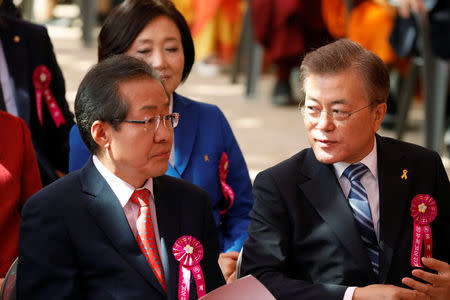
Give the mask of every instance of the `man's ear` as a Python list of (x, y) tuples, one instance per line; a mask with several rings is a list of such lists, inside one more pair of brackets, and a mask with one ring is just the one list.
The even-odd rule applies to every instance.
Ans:
[(102, 121), (97, 120), (92, 124), (91, 129), (91, 134), (94, 141), (98, 144), (101, 149), (108, 149), (110, 146), (110, 135), (109, 133), (112, 129), (111, 125), (107, 123)]
[(386, 113), (387, 106), (386, 103), (381, 103), (383, 104), (379, 104), (374, 108), (375, 112), (375, 119), (374, 128), (375, 132), (378, 131), (379, 127), (380, 127)]
[(383, 120), (387, 110), (387, 104), (385, 103), (380, 103), (382, 104), (378, 104), (376, 108), (376, 119), (377, 121), (381, 121)]

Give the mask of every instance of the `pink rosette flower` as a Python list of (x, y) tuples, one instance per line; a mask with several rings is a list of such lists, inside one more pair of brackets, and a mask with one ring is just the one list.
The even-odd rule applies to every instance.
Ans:
[(437, 208), (435, 200), (431, 196), (423, 194), (419, 194), (414, 197), (412, 201), (410, 211), (411, 209), (411, 215), (413, 218), (415, 223), (422, 225), (428, 225), (434, 220), (437, 215)]
[(414, 221), (414, 225), (413, 242), (411, 254), (411, 265), (414, 267), (422, 267), (420, 260), (420, 256), (422, 251), (422, 241), (424, 245), (424, 257), (432, 257), (432, 236), (431, 229), (429, 225), (437, 216), (437, 206), (435, 200), (430, 195), (422, 194), (418, 194), (413, 199), (411, 205), (411, 215)]
[(172, 249), (175, 259), (180, 263), (179, 272), (179, 278), (178, 299), (183, 300), (189, 299), (190, 285), (190, 280), (191, 272), (193, 273), (196, 284), (197, 291), (197, 295), (199, 298), (205, 295), (205, 284), (202, 270), (199, 264), (203, 257), (204, 252), (201, 244), (198, 240), (191, 236), (181, 236), (174, 244)]

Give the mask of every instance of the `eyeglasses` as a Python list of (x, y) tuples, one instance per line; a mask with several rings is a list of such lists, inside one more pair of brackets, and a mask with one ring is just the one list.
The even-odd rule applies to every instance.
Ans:
[(317, 121), (322, 118), (321, 117), (323, 112), (327, 113), (328, 116), (334, 121), (343, 122), (349, 119), (351, 115), (361, 111), (366, 108), (367, 108), (373, 105), (371, 104), (368, 105), (352, 112), (348, 112), (340, 110), (335, 109), (330, 112), (329, 112), (325, 110), (321, 110), (318, 108), (314, 106), (305, 106), (299, 107), (299, 109), (303, 114), (306, 117), (312, 120)]
[(162, 122), (166, 128), (173, 128), (177, 127), (180, 118), (179, 113), (174, 113), (170, 114), (161, 116), (159, 115), (155, 117), (147, 117), (143, 119), (145, 120), (123, 120), (122, 122), (137, 124), (144, 124), (144, 130), (147, 131), (153, 131), (153, 132), (157, 130), (162, 120)]

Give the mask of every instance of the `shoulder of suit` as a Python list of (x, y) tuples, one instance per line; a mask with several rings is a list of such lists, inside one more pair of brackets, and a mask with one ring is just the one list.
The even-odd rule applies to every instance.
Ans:
[(440, 155), (436, 152), (419, 145), (387, 137), (379, 137), (378, 142), (385, 152), (390, 153), (396, 153), (398, 152), (404, 155), (408, 159), (416, 159), (426, 157), (434, 157)]
[(77, 170), (68, 174), (46, 186), (37, 192), (26, 202), (25, 206), (39, 207), (40, 209), (61, 210), (70, 210), (72, 207), (82, 203), (81, 198), (82, 192), (79, 177), (80, 170)]
[(33, 37), (35, 34), (42, 33), (40, 34), (47, 32), (47, 31), (46, 27), (41, 25), (37, 24), (24, 20), (7, 16), (4, 16), (4, 21), (8, 24), (10, 29), (14, 31), (16, 33), (24, 35)]
[(194, 109), (200, 112), (221, 112), (221, 111), (216, 105), (199, 101), (191, 99), (181, 95), (175, 93), (174, 96), (174, 101), (178, 101), (182, 102), (185, 106), (189, 106), (192, 109)]
[(198, 186), (194, 184), (183, 179), (170, 176), (166, 175), (163, 175), (153, 179), (154, 180), (154, 184), (155, 186), (160, 185), (164, 186), (168, 190), (180, 193), (187, 193), (191, 195), (196, 194), (208, 193), (205, 190)]
[(297, 173), (299, 168), (304, 164), (312, 164), (316, 162), (314, 154), (311, 148), (306, 148), (287, 159), (278, 163), (275, 165), (261, 172), (261, 173), (265, 173), (270, 174), (276, 178), (286, 178), (286, 176), (292, 175)]

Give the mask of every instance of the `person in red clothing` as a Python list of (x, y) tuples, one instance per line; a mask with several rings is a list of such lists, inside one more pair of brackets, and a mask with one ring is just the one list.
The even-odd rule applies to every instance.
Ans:
[(0, 286), (10, 266), (18, 255), (18, 235), (21, 209), (27, 199), (36, 192), (42, 188), (41, 180), (36, 157), (31, 140), (30, 132), (24, 120), (0, 110), (0, 209), (0, 239), (2, 243), (0, 255)]
[(289, 79), (292, 70), (298, 68), (305, 53), (311, 50), (319, 47), (331, 41), (332, 39), (327, 30), (321, 14), (322, 1), (288, 0), (281, 1), (271, 0), (252, 0), (251, 4), (252, 22), (254, 37), (264, 48), (268, 53), (272, 61), (276, 66), (276, 81), (272, 93), (272, 104), (277, 105), (285, 105), (296, 104), (293, 94)]

